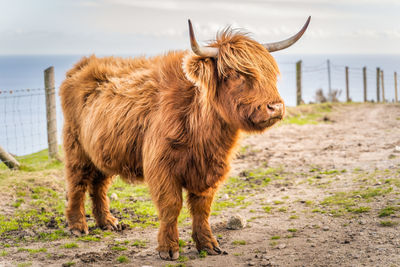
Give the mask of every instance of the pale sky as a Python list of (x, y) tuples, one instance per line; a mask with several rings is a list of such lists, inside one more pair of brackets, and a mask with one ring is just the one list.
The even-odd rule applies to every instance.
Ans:
[(188, 49), (189, 45), (187, 18), (192, 20), (198, 40), (203, 42), (215, 38), (216, 32), (228, 25), (250, 32), (252, 37), (260, 42), (272, 42), (287, 38), (299, 30), (309, 15), (313, 16), (310, 26), (303, 39), (283, 53), (300, 54), (304, 53), (335, 54), (339, 53), (360, 54), (370, 53), (400, 54), (400, 0), (240, 0), (87, 0), (83, 1), (71, 0), (0, 0), (0, 54), (127, 54), (131, 55), (160, 53), (173, 49)]

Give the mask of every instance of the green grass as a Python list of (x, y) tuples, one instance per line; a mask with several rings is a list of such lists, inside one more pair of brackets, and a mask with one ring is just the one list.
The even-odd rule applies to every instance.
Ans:
[(232, 242), (232, 245), (246, 245), (246, 241), (244, 240), (236, 240)]
[(114, 246), (110, 249), (116, 251), (123, 251), (127, 250), (127, 248), (123, 246)]
[(322, 118), (327, 114), (332, 111), (332, 104), (328, 103), (322, 104), (313, 104), (303, 105), (293, 108), (287, 108), (287, 114), (283, 122), (285, 124), (295, 124), (299, 125), (312, 124), (317, 124), (323, 121)]
[(136, 240), (132, 242), (131, 245), (134, 246), (143, 248), (147, 246), (147, 241), (141, 240)]
[(292, 232), (293, 233), (298, 231), (298, 230), (294, 228), (290, 228), (286, 231)]
[(363, 198), (366, 199), (372, 198), (378, 196), (385, 195), (391, 192), (394, 189), (391, 187), (387, 188), (383, 188), (377, 187), (379, 188), (368, 188), (365, 190), (360, 191), (356, 191), (352, 194), (359, 195)]
[(32, 262), (25, 262), (21, 263), (19, 263), (18, 262), (17, 267), (25, 267), (33, 265), (32, 264)]
[(398, 225), (398, 223), (394, 221), (388, 220), (383, 220), (385, 221), (380, 221), (380, 226), (387, 227), (391, 227), (397, 225)]
[(395, 214), (396, 211), (400, 210), (400, 207), (389, 206), (384, 208), (379, 211), (379, 215), (377, 216), (381, 217), (385, 217)]
[(286, 207), (281, 207), (277, 210), (280, 212), (287, 212), (288, 210), (288, 208)]
[(120, 255), (117, 259), (118, 262), (121, 263), (127, 263), (129, 261), (127, 257), (123, 255), (121, 257)]
[(354, 213), (362, 213), (369, 212), (371, 208), (369, 207), (362, 206), (358, 207), (354, 207), (356, 208), (350, 207), (349, 208), (348, 206), (347, 211)]
[(72, 266), (76, 264), (75, 262), (71, 261), (64, 263), (63, 266)]
[[(319, 203), (320, 207), (313, 208), (312, 212), (317, 212), (324, 213), (328, 212), (335, 216), (341, 216), (347, 213), (352, 213), (356, 214), (369, 212), (372, 208), (359, 204), (370, 202), (377, 197), (386, 195), (392, 192), (394, 188), (384, 185), (381, 187), (369, 187), (358, 190), (346, 192), (336, 192), (331, 196), (325, 198)], [(382, 214), (386, 213), (384, 211)]]
[(86, 236), (78, 237), (77, 240), (87, 242), (97, 242), (101, 240), (101, 238), (96, 236), (88, 235)]
[(179, 239), (178, 243), (179, 241), (179, 247), (185, 247), (187, 244), (187, 242), (183, 240)]
[(180, 255), (177, 261), (180, 262), (185, 262), (189, 260), (189, 258), (185, 256), (181, 255)]
[[(30, 172), (34, 171), (38, 171), (46, 169), (61, 169), (63, 168), (63, 164), (57, 160), (49, 160), (48, 154), (48, 150), (46, 149), (38, 152), (27, 155), (14, 157), (19, 162), (21, 166), (20, 170), (22, 171), (26, 171)], [(5, 170), (7, 169), (6, 165), (0, 163), (0, 170)], [(59, 149), (59, 153), (61, 156), (62, 152), (61, 146)]]
[(35, 254), (43, 252), (47, 252), (47, 249), (46, 248), (32, 249), (22, 248), (18, 248), (17, 252), (18, 250), (18, 252), (22, 252), (26, 251), (30, 253), (31, 254)]
[(267, 213), (271, 213), (271, 212), (273, 208), (270, 206), (264, 206), (262, 207), (265, 212)]
[(116, 251), (124, 251), (128, 249), (124, 246), (113, 246), (111, 249), (111, 250)]
[(199, 253), (199, 257), (202, 258), (208, 257), (206, 256), (208, 255), (207, 252), (205, 250), (201, 250)]
[(282, 237), (278, 236), (273, 236), (272, 235), (271, 240), (278, 240)]
[(77, 248), (79, 247), (77, 243), (73, 242), (71, 243), (67, 243), (62, 246), (64, 248), (69, 249), (73, 248)]
[[(246, 177), (230, 177), (225, 184), (221, 189), (216, 199), (213, 203), (212, 209), (213, 211), (212, 215), (218, 215), (220, 211), (230, 208), (237, 207), (242, 208), (246, 208), (252, 203), (247, 200), (248, 195), (245, 191), (249, 189), (254, 189), (255, 192), (260, 192), (272, 181), (281, 179), (282, 170), (270, 168), (259, 168), (249, 171), (244, 171)], [(218, 199), (225, 194), (229, 195), (229, 199), (225, 200)]]

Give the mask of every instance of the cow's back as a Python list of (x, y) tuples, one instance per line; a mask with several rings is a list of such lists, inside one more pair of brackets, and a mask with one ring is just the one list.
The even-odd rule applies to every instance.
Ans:
[(156, 84), (157, 72), (154, 61), (143, 58), (127, 59), (110, 57), (106, 58), (92, 57), (82, 59), (67, 73), (66, 78), (60, 89), (61, 102), (64, 114), (64, 134), (73, 135), (84, 152), (99, 169), (108, 174), (120, 174), (132, 179), (142, 176), (142, 154), (141, 150), (144, 136), (143, 135), (151, 121), (150, 113), (157, 109), (158, 91)]

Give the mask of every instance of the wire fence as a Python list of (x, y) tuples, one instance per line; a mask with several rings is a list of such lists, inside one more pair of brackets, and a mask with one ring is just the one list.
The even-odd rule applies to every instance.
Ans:
[(4, 90), (0, 91), (0, 146), (3, 146), (5, 150), (14, 155), (25, 155), (46, 148), (47, 144), (46, 129), (46, 117), (45, 90), (42, 88), (37, 88), (35, 89), (11, 90)]
[(54, 81), (54, 67), (49, 67), (44, 72), (45, 88), (13, 90), (0, 90), (0, 105), (1, 109), (0, 116), (0, 160), (4, 162), (9, 168), (18, 168), (20, 163), (14, 159), (17, 154), (19, 158), (23, 158), (32, 153), (40, 151), (47, 147), (49, 158), (54, 158), (59, 159), (58, 155), (56, 99)]

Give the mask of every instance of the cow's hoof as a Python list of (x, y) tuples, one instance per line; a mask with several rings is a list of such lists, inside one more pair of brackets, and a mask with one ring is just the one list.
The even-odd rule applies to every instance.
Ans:
[(118, 221), (115, 223), (109, 223), (105, 225), (102, 225), (100, 228), (104, 230), (115, 231), (121, 231), (122, 229), (121, 223), (120, 225), (118, 222)]
[(71, 236), (72, 235), (79, 237), (83, 236), (84, 235), (88, 235), (88, 233), (89, 233), (87, 229), (79, 230), (81, 229), (72, 228), (74, 229), (70, 229)]
[(204, 248), (198, 251), (206, 251), (208, 255), (219, 255), (223, 252), (221, 250), (218, 246), (214, 246), (211, 250), (211, 248)]
[(179, 257), (179, 251), (174, 252), (170, 251), (169, 252), (161, 251), (160, 250), (159, 255), (162, 260), (173, 260), (173, 261), (178, 259)]
[(120, 231), (122, 230), (122, 226), (115, 217), (111, 216), (104, 221), (105, 222), (98, 223), (99, 227), (104, 230), (115, 231)]

